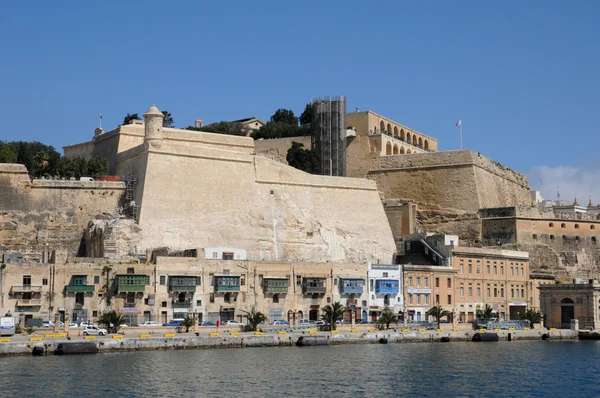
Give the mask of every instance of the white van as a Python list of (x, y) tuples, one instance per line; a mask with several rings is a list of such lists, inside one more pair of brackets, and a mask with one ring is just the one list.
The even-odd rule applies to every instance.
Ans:
[(94, 180), (94, 178), (90, 177), (80, 177), (80, 181), (87, 182), (95, 181)]

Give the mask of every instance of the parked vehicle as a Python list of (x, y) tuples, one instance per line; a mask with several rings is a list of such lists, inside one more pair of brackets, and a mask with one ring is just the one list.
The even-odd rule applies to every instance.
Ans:
[(223, 325), (224, 326), (243, 326), (245, 325), (241, 323), (236, 321), (231, 320), (227, 320)]
[(163, 324), (163, 326), (170, 327), (177, 327), (181, 326), (182, 321), (171, 320), (170, 322)]
[(84, 336), (91, 335), (91, 336), (96, 335), (104, 336), (107, 334), (107, 330), (105, 329), (100, 328), (96, 326), (86, 326), (84, 329), (83, 334)]
[[(55, 326), (54, 322), (50, 321), (43, 321), (42, 323), (42, 327), (54, 328), (53, 327)], [(61, 320), (60, 324), (60, 328), (64, 328), (64, 324)]]
[(137, 326), (144, 327), (159, 327), (162, 325), (154, 321), (146, 321), (141, 324), (140, 324)]
[(213, 322), (207, 321), (202, 321), (200, 325), (201, 326), (216, 326)]
[(85, 328), (87, 326), (94, 326), (94, 323), (92, 322), (84, 321), (80, 323), (79, 327), (81, 328)]
[(317, 326), (322, 326), (327, 324), (327, 322), (323, 320), (319, 320), (314, 323)]
[(272, 325), (289, 325), (289, 323), (287, 321), (283, 320), (276, 320), (272, 322)]
[(302, 319), (298, 321), (298, 325), (308, 325), (313, 324), (316, 322), (314, 321), (313, 321), (305, 319)]
[(79, 325), (75, 322), (70, 322), (69, 327), (70, 328), (79, 328)]

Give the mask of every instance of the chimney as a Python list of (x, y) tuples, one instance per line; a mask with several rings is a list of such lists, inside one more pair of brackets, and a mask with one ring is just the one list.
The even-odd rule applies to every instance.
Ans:
[(199, 119), (198, 118), (195, 122), (195, 126), (196, 128), (200, 128), (204, 126), (203, 121)]

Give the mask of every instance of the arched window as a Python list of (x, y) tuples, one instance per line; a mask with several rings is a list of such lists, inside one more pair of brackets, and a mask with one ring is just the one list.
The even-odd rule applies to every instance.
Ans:
[(404, 147), (401, 147), (400, 150), (400, 154), (405, 154), (406, 153)]
[(579, 229), (579, 224), (575, 224), (574, 227), (575, 229)]
[(385, 125), (383, 121), (381, 121), (380, 124), (380, 133), (383, 134), (385, 133)]
[(427, 138), (424, 142), (424, 147), (427, 151), (429, 148), (429, 144)]
[(274, 294), (273, 297), (273, 303), (279, 303), (279, 296), (278, 294)]
[(568, 298), (565, 298), (561, 300), (561, 304), (574, 304), (574, 301), (572, 299)]
[(549, 227), (552, 228), (554, 227), (553, 223), (549, 223)]
[(537, 234), (533, 234), (533, 239), (536, 240), (538, 239), (538, 235)]
[(390, 142), (387, 142), (386, 147), (386, 155), (391, 155), (392, 153), (392, 146)]
[(590, 225), (590, 229), (593, 230), (595, 229), (595, 225)]
[(413, 145), (416, 146), (417, 146), (417, 136), (415, 135), (413, 135)]
[(398, 138), (398, 130), (397, 126), (394, 126), (394, 137), (397, 138)]
[(566, 224), (565, 223), (561, 223), (561, 228), (566, 228)]
[(580, 241), (580, 237), (578, 236), (576, 236), (575, 239), (576, 242), (579, 242)]
[(387, 134), (391, 136), (392, 134), (392, 128), (391, 124), (388, 123), (387, 126)]
[(423, 141), (421, 137), (419, 137), (418, 144), (420, 148), (423, 148)]
[(550, 240), (554, 240), (555, 239), (554, 235), (551, 235), (549, 236)]
[(410, 144), (411, 142), (411, 136), (409, 132), (407, 132), (406, 137), (407, 142)]
[(408, 148), (406, 154), (410, 154), (411, 152), (410, 148), (409, 150)]
[(405, 133), (403, 129), (401, 129), (400, 132), (400, 138), (403, 142), (405, 139)]
[(565, 241), (567, 240), (567, 236), (566, 235), (562, 235), (562, 240)]
[(592, 243), (595, 244), (597, 243), (596, 237), (592, 237), (591, 240)]
[(395, 144), (393, 147), (393, 154), (397, 154), (399, 153), (398, 150), (398, 145)]

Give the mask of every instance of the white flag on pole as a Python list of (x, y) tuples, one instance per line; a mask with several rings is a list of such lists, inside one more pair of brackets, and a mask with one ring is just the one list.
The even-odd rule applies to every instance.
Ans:
[(460, 120), (456, 122), (456, 126), (461, 126), (462, 124), (462, 119), (460, 119)]

